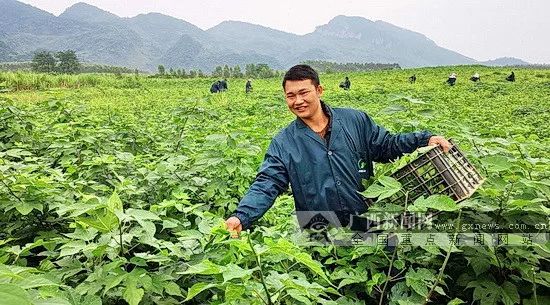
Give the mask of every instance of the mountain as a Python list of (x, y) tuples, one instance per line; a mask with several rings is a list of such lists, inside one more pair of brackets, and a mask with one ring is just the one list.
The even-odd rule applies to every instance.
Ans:
[(438, 46), (424, 35), (381, 21), (373, 21), (360, 17), (338, 16), (326, 24), (318, 26), (313, 32), (305, 35), (297, 35), (254, 24), (236, 21), (225, 21), (205, 31), (186, 21), (158, 13), (141, 14), (130, 18), (124, 18), (83, 2), (73, 5), (57, 16), (15, 0), (0, 0), (0, 61), (29, 61), (37, 50), (57, 51), (73, 48), (81, 60), (101, 64), (107, 64), (154, 71), (159, 64), (175, 68), (212, 70), (219, 65), (245, 65), (249, 63), (265, 63), (277, 69), (284, 69), (304, 60), (321, 60), (337, 62), (363, 62), (398, 63), (403, 67), (413, 67), (478, 63), (475, 60)]
[(79, 2), (66, 9), (63, 13), (58, 16), (61, 18), (77, 20), (84, 20), (88, 22), (99, 23), (113, 23), (120, 22), (122, 18), (116, 15), (106, 11), (100, 9), (96, 7), (83, 2)]
[(485, 61), (479, 62), (483, 65), (490, 66), (514, 66), (529, 65), (531, 64), (518, 58), (512, 57), (502, 57), (492, 60)]

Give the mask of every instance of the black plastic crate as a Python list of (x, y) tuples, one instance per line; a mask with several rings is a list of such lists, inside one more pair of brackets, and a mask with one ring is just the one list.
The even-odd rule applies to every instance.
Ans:
[[(445, 194), (459, 202), (470, 197), (485, 180), (467, 159), (456, 144), (451, 140), (449, 140), (452, 145), (448, 153), (444, 153), (441, 148), (437, 146), (423, 153), (414, 160), (391, 175), (394, 178), (400, 182), (404, 191), (407, 192), (407, 198), (409, 203), (422, 196), (426, 197), (435, 194)], [(387, 199), (388, 203), (403, 204), (405, 201), (405, 195), (402, 191)]]

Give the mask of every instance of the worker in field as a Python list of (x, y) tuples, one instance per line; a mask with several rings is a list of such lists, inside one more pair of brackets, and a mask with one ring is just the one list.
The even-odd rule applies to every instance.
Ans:
[(220, 92), (220, 83), (219, 81), (215, 81), (211, 86), (210, 91), (212, 93), (216, 93)]
[(448, 78), (447, 82), (450, 86), (454, 86), (456, 81), (457, 75), (456, 77), (456, 72), (455, 74), (454, 72), (450, 74)]
[(471, 81), (476, 82), (480, 81), (480, 75), (476, 72), (470, 79)]
[(409, 82), (411, 83), (415, 83), (416, 81), (416, 76), (414, 73), (413, 75), (409, 77)]
[(339, 87), (345, 90), (350, 90), (351, 84), (351, 83), (348, 76), (346, 76), (344, 81), (340, 83)]
[(508, 76), (507, 76), (506, 80), (511, 82), (515, 82), (515, 75), (513, 71), (512, 71), (510, 75)]
[(228, 88), (227, 79), (223, 79), (219, 81), (220, 92), (221, 91), (223, 92), (228, 90)]
[(245, 85), (245, 91), (246, 93), (250, 93), (252, 90), (252, 88), (251, 79), (248, 79)]
[(288, 70), (284, 76), (282, 86), (288, 108), (297, 118), (272, 139), (256, 178), (232, 215), (226, 221), (227, 228), (235, 238), (241, 230), (247, 229), (272, 206), (276, 198), (291, 186), (299, 222), (302, 228), (318, 223), (316, 219), (326, 219), (327, 212), (334, 216), (332, 223), (338, 226), (350, 226), (352, 230), (368, 230), (358, 216), (368, 210), (367, 202), (358, 191), (365, 191), (361, 179), (367, 179), (373, 175), (373, 162), (389, 162), (420, 147), (428, 145), (440, 145), (444, 151), (449, 151), (450, 143), (441, 136), (435, 136), (426, 131), (409, 133), (393, 134), (375, 123), (369, 115), (361, 111), (345, 108), (334, 108), (321, 99), (323, 91), (317, 72), (308, 65), (296, 65)]

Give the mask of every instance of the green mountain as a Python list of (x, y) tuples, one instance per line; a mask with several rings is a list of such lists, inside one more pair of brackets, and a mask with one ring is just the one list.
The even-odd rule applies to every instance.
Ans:
[(305, 60), (320, 60), (338, 62), (362, 62), (398, 63), (403, 67), (431, 66), (476, 63), (475, 60), (438, 46), (425, 36), (381, 21), (374, 22), (361, 17), (337, 16), (328, 23), (317, 27), (314, 32), (304, 35), (297, 35), (249, 23), (234, 21), (225, 21), (205, 31), (186, 21), (157, 13), (141, 14), (131, 18), (123, 18), (85, 3), (77, 3), (58, 16), (14, 0), (0, 0), (0, 61), (28, 61), (37, 50), (55, 51), (73, 49), (82, 61), (154, 71), (160, 63), (167, 67), (191, 69), (201, 69), (206, 72), (219, 65), (245, 65), (249, 63), (265, 63), (280, 70)]

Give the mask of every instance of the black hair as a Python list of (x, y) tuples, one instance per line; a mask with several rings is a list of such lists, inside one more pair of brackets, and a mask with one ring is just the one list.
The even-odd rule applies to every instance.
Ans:
[(285, 73), (282, 84), (284, 90), (286, 82), (287, 81), (306, 80), (310, 79), (315, 87), (320, 85), (319, 75), (313, 68), (308, 65), (300, 64), (301, 65), (296, 65), (292, 67)]

